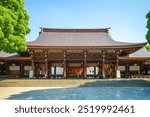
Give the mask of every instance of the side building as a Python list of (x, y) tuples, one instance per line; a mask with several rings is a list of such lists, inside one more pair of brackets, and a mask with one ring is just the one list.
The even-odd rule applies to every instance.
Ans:
[(147, 43), (130, 43), (120, 42), (113, 40), (109, 34), (109, 28), (97, 29), (59, 29), (45, 28), (41, 28), (41, 30), (38, 37), (35, 41), (27, 42), (28, 52), (20, 52), (13, 54), (8, 54), (2, 51), (0, 53), (0, 75), (4, 75), (17, 78), (28, 78), (30, 74), (30, 76), (34, 78), (116, 78), (123, 77), (121, 78), (136, 77), (150, 77), (150, 53), (147, 52), (144, 47)]

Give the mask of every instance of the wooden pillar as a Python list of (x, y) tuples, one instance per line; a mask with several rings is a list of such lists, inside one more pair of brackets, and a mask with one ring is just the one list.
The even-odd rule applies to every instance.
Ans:
[(66, 63), (66, 51), (64, 51), (64, 55), (63, 66), (63, 78), (65, 78), (66, 80), (67, 76)]
[(118, 78), (117, 74), (118, 68), (118, 57), (117, 55), (116, 62), (116, 78)]
[(54, 66), (54, 76), (56, 79), (56, 66)]
[(101, 55), (102, 53), (102, 66), (101, 64), (102, 69), (102, 73), (101, 73), (103, 78), (105, 78), (104, 66), (105, 64), (105, 53), (107, 52), (103, 51), (102, 51)]
[(20, 77), (21, 79), (24, 75), (24, 67), (22, 62), (20, 65)]
[(125, 76), (127, 79), (128, 75), (127, 76), (128, 73), (128, 69), (127, 71), (128, 67), (128, 63), (126, 63), (125, 66)]
[(119, 51), (118, 50), (115, 52), (116, 56), (116, 65), (115, 69), (116, 71), (116, 75), (115, 75), (117, 79), (119, 76), (117, 76), (118, 67), (119, 63), (118, 59), (119, 55)]
[(33, 79), (35, 75), (34, 71), (35, 72), (34, 59), (34, 54), (35, 54), (33, 50), (30, 51), (31, 59), (31, 63), (33, 74)]
[(48, 78), (48, 51), (44, 51), (45, 57), (45, 78)]
[(51, 74), (52, 71), (51, 69), (52, 69), (51, 63), (47, 64), (49, 65), (48, 69), (49, 68), (48, 72), (49, 70), (48, 75), (50, 79), (51, 77), (52, 72)]
[(101, 70), (102, 70), (101, 67), (102, 69), (101, 65), (101, 61), (99, 61), (98, 64), (99, 71), (98, 74), (98, 78), (101, 78), (102, 75)]
[(140, 75), (143, 75), (143, 63), (141, 61), (140, 66)]
[(100, 62), (98, 62), (98, 78), (100, 78)]
[(84, 71), (84, 78), (87, 78), (87, 51), (84, 51), (84, 69), (83, 67)]
[(67, 79), (65, 78), (67, 78), (67, 74), (66, 65), (66, 60), (64, 60), (63, 65), (64, 65), (63, 68), (64, 69), (63, 74), (63, 78)]
[(125, 68), (126, 73), (126, 77), (129, 78), (129, 63), (127, 61)]
[(6, 61), (6, 75), (10, 75), (10, 72), (9, 63), (10, 62)]
[(96, 78), (96, 66), (94, 66), (94, 78)]
[(33, 74), (33, 79), (35, 74), (34, 65), (34, 61), (32, 57), (31, 63)]

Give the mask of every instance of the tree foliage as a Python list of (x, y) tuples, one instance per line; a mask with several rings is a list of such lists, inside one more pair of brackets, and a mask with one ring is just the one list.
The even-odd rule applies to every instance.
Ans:
[(29, 17), (25, 9), (24, 8), (24, 1), (22, 0), (0, 0), (0, 50), (2, 50), (9, 53), (14, 53), (20, 51), (22, 52), (27, 50), (25, 37), (30, 31), (30, 29), (28, 27)]
[(150, 11), (149, 11), (146, 16), (147, 20), (147, 26), (146, 26), (148, 30), (146, 36), (147, 41), (150, 45)]
[(150, 52), (150, 45), (147, 45), (146, 48), (147, 51)]

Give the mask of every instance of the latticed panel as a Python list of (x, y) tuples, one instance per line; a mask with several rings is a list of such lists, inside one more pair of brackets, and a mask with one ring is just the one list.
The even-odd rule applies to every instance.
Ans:
[(49, 53), (48, 55), (48, 59), (51, 60), (59, 60), (59, 59), (63, 60), (64, 58), (64, 57), (63, 53)]
[(67, 53), (66, 58), (66, 59), (70, 60), (69, 59), (77, 60), (81, 59), (82, 61), (84, 59), (84, 55), (81, 53)]
[(44, 60), (45, 58), (45, 54), (43, 52), (39, 52), (34, 54), (34, 59), (39, 60)]
[(87, 53), (87, 59), (91, 60), (95, 60), (93, 59), (98, 60), (102, 59), (102, 55), (99, 53)]

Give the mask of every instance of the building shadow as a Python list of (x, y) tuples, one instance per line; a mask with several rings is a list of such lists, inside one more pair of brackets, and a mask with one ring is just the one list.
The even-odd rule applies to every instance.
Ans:
[(131, 80), (113, 80), (115, 81), (111, 80), (99, 81), (92, 82), (88, 82), (84, 84), (79, 86), (80, 87), (150, 87), (150, 82), (142, 80), (133, 80), (129, 79)]

